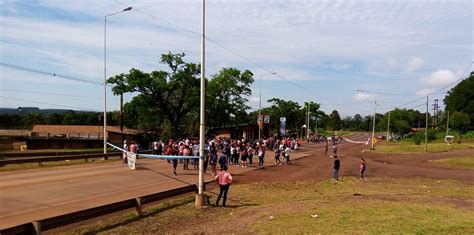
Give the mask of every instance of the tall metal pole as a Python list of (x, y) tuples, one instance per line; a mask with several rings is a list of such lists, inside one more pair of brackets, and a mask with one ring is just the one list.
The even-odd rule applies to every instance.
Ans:
[[(260, 118), (260, 122), (263, 122), (262, 124), (258, 123), (258, 128), (259, 130), (258, 135), (259, 141), (261, 138), (261, 134), (264, 123), (264, 122), (262, 115), (262, 108), (261, 104), (262, 98), (262, 82), (264, 74), (263, 74), (261, 75), (260, 76), (260, 82), (259, 87), (260, 85), (259, 94), (259, 114), (258, 114)], [(275, 75), (276, 73), (277, 72), (272, 72), (271, 75)], [(269, 75), (268, 73), (267, 75)]]
[(205, 153), (204, 149), (205, 137), (205, 0), (202, 0), (201, 25), (201, 67), (200, 90), (200, 127), (199, 140), (200, 138), (199, 145), (199, 173), (198, 194), (196, 197), (195, 205), (199, 207), (205, 205), (204, 184), (204, 157)]
[(104, 16), (104, 64), (104, 107), (103, 124), (104, 128), (103, 129), (103, 153), (106, 154), (107, 152), (107, 143), (106, 145), (107, 139), (107, 130), (106, 132), (107, 124), (107, 113), (106, 115), (107, 109), (107, 70), (106, 65), (107, 67), (106, 58), (106, 30), (107, 15), (108, 16), (107, 14), (106, 16)]
[(127, 11), (133, 10), (132, 9), (132, 7), (126, 7), (121, 11), (115, 12), (104, 16), (104, 40), (103, 44), (104, 48), (103, 47), (104, 59), (104, 113), (103, 118), (104, 116), (103, 125), (103, 153), (106, 154), (107, 152), (107, 143), (106, 145), (107, 139), (107, 88), (107, 60), (106, 62), (107, 56), (106, 54), (107, 50), (107, 39), (106, 35), (107, 29), (107, 17)]
[(427, 134), (428, 130), (428, 95), (426, 98), (426, 115), (425, 122), (426, 120), (425, 131), (425, 151), (429, 150), (427, 149), (428, 137), (428, 132)]
[(125, 135), (123, 133), (123, 126), (124, 128), (123, 119), (123, 93), (121, 93), (120, 96), (120, 129), (122, 136), (122, 141), (126, 140), (125, 139)]
[(262, 118), (261, 108), (262, 90), (262, 79), (263, 75), (260, 75), (260, 87), (259, 92), (260, 90), (259, 99), (259, 115), (257, 119), (258, 121), (259, 119), (258, 126), (258, 136), (259, 142), (261, 139), (262, 126), (261, 122), (263, 121)]
[(310, 114), (310, 104), (308, 100), (307, 115), (307, 126), (306, 130), (307, 132), (307, 139), (309, 142), (309, 130), (310, 128), (309, 124)]
[(447, 118), (446, 131), (446, 136), (449, 135), (449, 116), (450, 114), (448, 110), (447, 114)]
[(375, 128), (375, 122), (376, 110), (377, 102), (375, 101), (374, 109), (373, 122), (373, 129), (372, 134), (371, 145), (371, 149), (374, 149), (374, 144)]
[(389, 136), (390, 130), (389, 132), (390, 124), (390, 116), (391, 110), (389, 110), (388, 117), (387, 133), (386, 137), (387, 141), (389, 140)]

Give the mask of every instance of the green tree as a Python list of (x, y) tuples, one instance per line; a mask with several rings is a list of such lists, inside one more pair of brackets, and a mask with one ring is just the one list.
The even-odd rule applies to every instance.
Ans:
[(329, 116), (329, 125), (331, 128), (333, 132), (338, 129), (340, 129), (341, 125), (341, 119), (339, 114), (337, 110), (333, 110)]
[[(270, 119), (272, 123), (280, 123), (280, 117), (286, 117), (286, 123), (287, 129), (289, 133), (297, 133), (300, 131), (300, 127), (305, 123), (301, 120), (305, 117), (301, 115), (304, 114), (300, 109), (302, 107), (296, 102), (292, 101), (288, 101), (276, 98), (273, 98), (267, 101), (272, 103), (271, 107), (263, 109), (262, 113), (270, 113)], [(277, 133), (279, 126), (275, 125), (273, 127), (273, 131)]]
[(416, 113), (408, 111), (409, 110), (403, 109), (397, 109), (399, 108), (392, 110), (390, 116), (390, 131), (397, 134), (402, 138), (411, 131), (411, 121), (414, 117), (416, 120)]
[(30, 113), (23, 119), (26, 127), (31, 128), (35, 125), (44, 123), (44, 119), (43, 118), (40, 114), (36, 113)]
[(469, 77), (465, 79), (458, 84), (449, 91), (448, 90), (448, 95), (444, 98), (444, 102), (446, 106), (446, 111), (450, 111), (452, 113), (456, 111), (465, 113), (469, 116), (470, 122), (473, 126), (470, 126), (470, 128), (474, 128), (474, 72), (471, 72)]
[(112, 90), (115, 95), (135, 92), (139, 94), (132, 99), (137, 101), (129, 109), (133, 109), (139, 116), (143, 115), (148, 127), (153, 124), (152, 118), (159, 122), (163, 122), (158, 118), (165, 116), (171, 123), (174, 137), (179, 136), (184, 133), (183, 122), (186, 116), (190, 111), (199, 107), (199, 82), (200, 66), (193, 63), (186, 63), (183, 59), (185, 53), (177, 54), (170, 53), (161, 55), (161, 63), (168, 66), (169, 71), (158, 70), (148, 73), (132, 68), (128, 74), (123, 74), (117, 75), (108, 79), (108, 83), (115, 85)]
[(242, 72), (234, 68), (224, 68), (216, 74), (212, 76), (212, 80), (209, 81), (206, 91), (206, 108), (207, 112), (206, 117), (206, 124), (211, 129), (215, 127), (232, 124), (238, 124), (240, 118), (245, 111), (251, 107), (247, 107), (248, 98), (251, 94), (250, 85), (254, 82), (253, 75), (248, 69)]
[(468, 130), (470, 122), (470, 120), (468, 115), (462, 112), (454, 112), (450, 119), (450, 124), (453, 129), (457, 130), (459, 134), (459, 136), (458, 143), (461, 143), (461, 134)]

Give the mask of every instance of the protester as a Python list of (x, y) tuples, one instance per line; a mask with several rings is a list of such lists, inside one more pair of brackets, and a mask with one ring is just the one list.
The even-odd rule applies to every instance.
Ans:
[(263, 167), (264, 165), (265, 149), (263, 144), (260, 144), (258, 150), (259, 166)]
[(361, 180), (365, 180), (364, 175), (364, 174), (366, 170), (366, 162), (364, 158), (361, 158), (360, 173), (360, 178)]
[(220, 155), (218, 162), (219, 160), (220, 170), (222, 171), (227, 165), (228, 158), (226, 154), (224, 153), (226, 152), (222, 152), (221, 157)]
[(337, 143), (333, 143), (332, 148), (332, 157), (337, 157), (337, 153), (338, 145)]
[[(184, 147), (182, 155), (188, 157), (191, 155), (191, 150), (190, 150), (188, 145), (185, 145), (185, 149)], [(189, 170), (189, 166), (188, 168), (189, 163), (189, 159), (184, 159), (183, 162), (183, 169), (185, 170)]]
[(126, 152), (123, 152), (122, 159), (122, 161), (123, 165), (127, 165), (128, 164), (127, 161), (127, 153), (129, 150), (129, 146), (128, 148), (127, 142), (128, 141), (124, 140), (123, 149)]
[(225, 207), (226, 207), (227, 194), (228, 194), (229, 188), (232, 183), (233, 178), (232, 178), (231, 174), (227, 172), (227, 166), (224, 166), (222, 171), (219, 172), (215, 178), (215, 182), (219, 184), (220, 190), (216, 203), (216, 207), (219, 206), (219, 202), (222, 196), (223, 196), (223, 201), (222, 206)]
[(329, 140), (325, 139), (324, 147), (325, 153), (324, 151), (324, 156), (327, 156), (328, 148), (328, 141)]
[(333, 178), (336, 182), (337, 181), (339, 180), (339, 176), (340, 162), (338, 158), (336, 157), (338, 156), (334, 156), (335, 161), (334, 159), (333, 174)]
[(136, 155), (138, 151), (138, 147), (135, 141), (132, 141), (130, 147), (131, 157), (131, 161), (130, 161), (127, 159), (128, 162), (132, 164), (132, 165), (131, 169), (135, 169), (136, 161)]
[(217, 151), (214, 146), (211, 146), (209, 154), (209, 163), (211, 166), (211, 173), (212, 175), (216, 175), (216, 166), (218, 159), (217, 155)]
[(281, 163), (280, 157), (281, 153), (280, 149), (276, 149), (274, 155), (275, 153), (275, 165), (281, 165), (282, 161)]
[(290, 160), (290, 156), (291, 148), (288, 146), (287, 145), (284, 151), (285, 159), (286, 159), (286, 163), (287, 165), (291, 164)]

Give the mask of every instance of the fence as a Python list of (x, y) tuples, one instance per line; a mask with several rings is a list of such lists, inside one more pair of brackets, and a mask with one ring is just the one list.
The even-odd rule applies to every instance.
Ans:
[(83, 159), (87, 161), (92, 158), (103, 158), (107, 160), (109, 156), (110, 157), (118, 156), (122, 156), (122, 153), (109, 153), (105, 154), (102, 153), (98, 154), (91, 154), (69, 155), (61, 156), (39, 157), (26, 157), (14, 159), (8, 159), (0, 160), (0, 167), (11, 164), (35, 163), (38, 163), (39, 166), (41, 166), (43, 162), (63, 161), (64, 160), (78, 160)]
[(4, 235), (15, 234), (41, 234), (41, 232), (47, 230), (89, 219), (108, 214), (113, 213), (127, 209), (135, 208), (138, 215), (142, 215), (142, 205), (149, 203), (184, 194), (186, 193), (197, 192), (197, 185), (189, 185), (184, 187), (162, 192), (151, 194), (137, 198), (133, 198), (100, 206), (66, 214), (27, 223), (8, 228), (1, 229), (0, 234)]

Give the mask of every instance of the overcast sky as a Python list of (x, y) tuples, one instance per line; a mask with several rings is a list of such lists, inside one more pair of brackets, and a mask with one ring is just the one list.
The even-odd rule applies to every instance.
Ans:
[[(257, 110), (259, 102), (259, 79), (263, 80), (262, 106), (268, 106), (267, 100), (274, 97), (302, 103), (309, 100), (322, 104), (322, 110), (328, 113), (335, 109), (343, 116), (373, 113), (375, 99), (379, 104), (377, 111), (383, 113), (394, 107), (425, 109), (424, 99), (406, 104), (466, 76), (473, 68), (473, 0), (419, 1), (412, 0), (354, 1), (284, 0), (266, 1), (206, 0), (206, 73), (208, 77), (222, 68), (231, 66), (242, 70), (249, 69), (256, 75), (249, 106)], [(133, 67), (147, 72), (165, 68), (158, 63), (162, 52), (186, 53), (185, 61), (200, 63), (200, 1), (156, 0), (1, 0), (0, 5), (0, 49), (1, 56), (0, 77), (0, 107), (36, 106), (42, 108), (65, 108), (103, 111), (103, 52), (104, 16), (132, 5), (134, 10), (107, 17), (107, 64), (108, 76), (126, 72)], [(120, 100), (112, 95), (108, 88), (108, 110), (118, 110)], [(89, 83), (18, 69), (14, 66), (90, 81)], [(430, 104), (437, 98), (442, 102), (446, 89), (430, 97)], [(369, 92), (356, 92), (357, 88)], [(125, 96), (126, 102), (132, 96)], [(278, 75), (270, 75), (273, 70)]]

